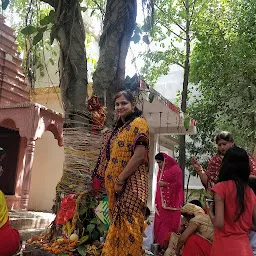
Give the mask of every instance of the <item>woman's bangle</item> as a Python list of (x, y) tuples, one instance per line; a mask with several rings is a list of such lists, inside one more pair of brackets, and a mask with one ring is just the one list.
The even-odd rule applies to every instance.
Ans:
[(116, 184), (123, 185), (125, 184), (125, 181), (120, 181), (118, 177), (116, 177), (114, 181)]

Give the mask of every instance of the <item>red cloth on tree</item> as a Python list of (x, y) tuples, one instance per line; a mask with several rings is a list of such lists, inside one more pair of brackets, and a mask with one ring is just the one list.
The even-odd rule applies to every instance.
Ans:
[(75, 211), (76, 205), (75, 194), (70, 194), (62, 199), (59, 211), (58, 211), (55, 222), (57, 225), (61, 225), (66, 224), (66, 223), (68, 220), (73, 218)]

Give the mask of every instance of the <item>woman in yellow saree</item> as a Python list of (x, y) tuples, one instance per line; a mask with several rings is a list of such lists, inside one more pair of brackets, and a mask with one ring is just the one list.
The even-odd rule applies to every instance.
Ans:
[(127, 91), (120, 91), (115, 98), (115, 111), (118, 117), (117, 123), (112, 133), (107, 137), (106, 142), (101, 151), (99, 159), (94, 172), (94, 186), (100, 180), (105, 188), (108, 196), (109, 204), (109, 213), (111, 222), (102, 253), (103, 256), (141, 256), (142, 252), (144, 217), (144, 213), (146, 208), (148, 189), (148, 156), (149, 134), (148, 126), (146, 120), (141, 116), (141, 112), (135, 107), (134, 99), (131, 93)]
[(5, 197), (1, 190), (0, 191), (0, 255), (3, 256), (9, 256), (16, 252), (19, 248), (20, 242), (20, 237), (19, 232), (11, 227), (9, 223), (8, 210)]

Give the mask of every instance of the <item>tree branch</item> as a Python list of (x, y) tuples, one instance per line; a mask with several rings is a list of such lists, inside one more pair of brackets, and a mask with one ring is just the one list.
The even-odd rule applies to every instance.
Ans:
[(170, 41), (171, 46), (175, 49), (176, 49), (177, 54), (181, 56), (182, 58), (186, 57), (186, 55), (180, 52), (178, 47), (176, 46), (171, 42)]
[(166, 25), (162, 24), (162, 26), (164, 26), (168, 31), (172, 33), (176, 36), (182, 40), (184, 40), (185, 42), (186, 39), (179, 35), (175, 32), (168, 28)]
[[(177, 26), (184, 32), (186, 32), (184, 27), (183, 27), (175, 21), (176, 20), (171, 19), (173, 23)], [(168, 14), (164, 11), (155, 3), (155, 5), (165, 16), (170, 18)]]
[(104, 10), (99, 4), (97, 1), (98, 0), (94, 0), (92, 1), (96, 4), (100, 11), (103, 16), (105, 15), (105, 11)]
[(173, 64), (176, 64), (184, 69), (186, 68), (180, 63), (178, 62), (173, 62)]
[(53, 0), (41, 0), (41, 1), (46, 3), (50, 5), (54, 8), (55, 6), (54, 5), (55, 1)]
[(196, 5), (197, 0), (194, 0), (192, 6), (193, 4), (192, 11), (190, 17), (190, 19), (191, 21), (194, 13), (195, 7), (195, 3)]

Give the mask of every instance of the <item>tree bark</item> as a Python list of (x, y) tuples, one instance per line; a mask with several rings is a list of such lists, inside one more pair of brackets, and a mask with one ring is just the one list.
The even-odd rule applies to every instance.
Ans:
[(54, 28), (54, 37), (58, 40), (60, 47), (60, 63), (59, 61), (60, 69), (60, 84), (62, 100), (64, 105), (65, 115), (65, 120), (72, 120), (77, 119), (78, 114), (86, 112), (87, 88), (87, 64), (85, 46), (85, 34), (84, 25), (81, 13), (79, 0), (59, 1), (54, 0), (55, 13)]
[[(186, 0), (185, 5), (187, 18), (186, 21), (186, 56), (184, 68), (184, 74), (183, 87), (181, 105), (181, 109), (185, 115), (187, 108), (187, 104), (188, 84), (189, 80), (190, 64), (190, 53), (191, 49), (190, 40), (190, 27), (191, 23), (190, 19), (189, 0)], [(179, 154), (179, 165), (183, 172), (183, 186), (185, 183), (185, 174), (186, 156), (185, 139), (186, 139), (185, 135), (181, 135), (180, 137)]]
[(113, 95), (120, 90), (123, 89), (123, 83), (125, 76), (125, 62), (130, 43), (130, 40), (136, 24), (137, 8), (137, 0), (107, 0), (106, 12), (104, 22), (103, 32), (100, 38), (99, 47), (100, 45), (100, 54), (96, 70), (93, 76), (93, 86), (94, 92), (99, 98), (101, 103), (102, 103), (108, 107), (108, 111), (109, 117), (112, 116), (113, 104)]

